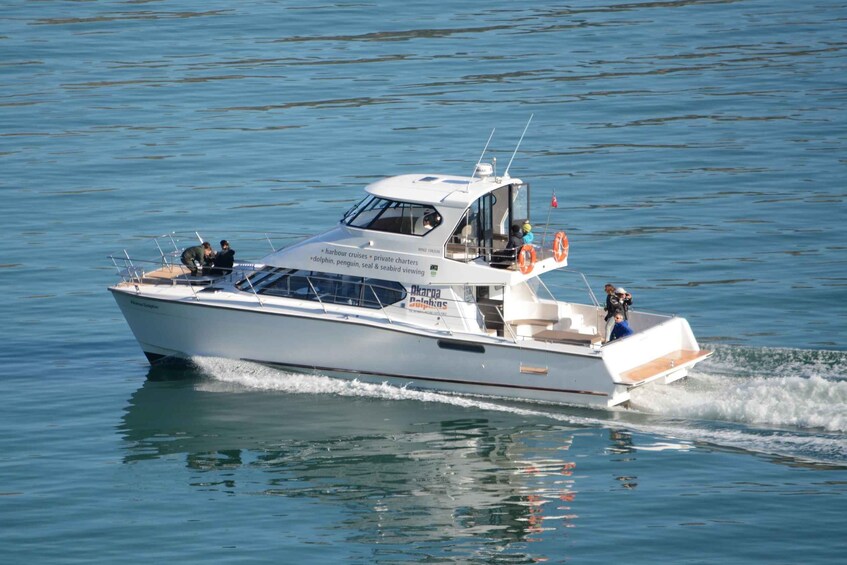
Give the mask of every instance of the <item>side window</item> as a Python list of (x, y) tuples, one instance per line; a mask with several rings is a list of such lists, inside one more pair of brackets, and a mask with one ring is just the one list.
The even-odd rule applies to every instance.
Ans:
[(340, 276), (335, 294), (332, 301), (334, 303), (355, 306), (360, 306), (362, 291), (362, 277)]
[(313, 298), (314, 293), (312, 292), (307, 275), (310, 273), (301, 271), (295, 271), (273, 280), (269, 280), (257, 291), (261, 294), (276, 296), (306, 299)]
[(414, 225), (415, 228), (414, 235), (424, 235), (442, 223), (442, 217), (435, 209), (430, 206), (418, 206), (414, 213), (415, 222)]
[(284, 269), (272, 267), (265, 267), (260, 270), (252, 273), (247, 277), (235, 284), (237, 289), (244, 291), (248, 291), (265, 286), (272, 280), (279, 278), (280, 275), (289, 271), (288, 269)]
[(369, 308), (378, 308), (399, 302), (405, 298), (406, 294), (405, 289), (400, 283), (367, 278), (363, 280), (364, 288), (364, 293), (362, 301), (362, 306)]
[(393, 233), (412, 234), (413, 219), (411, 211), (411, 205), (400, 202), (390, 202), (385, 208), (383, 212), (370, 223), (367, 227), (372, 230), (389, 232)]
[[(381, 280), (335, 274), (304, 271), (293, 271), (285, 269), (271, 268), (269, 274), (263, 277), (260, 282), (254, 282), (253, 286), (259, 294), (304, 300), (318, 301), (325, 304), (337, 304), (375, 309), (402, 301), (406, 295), (405, 288), (399, 283)], [(251, 288), (246, 280), (238, 284), (238, 289), (250, 292)]]

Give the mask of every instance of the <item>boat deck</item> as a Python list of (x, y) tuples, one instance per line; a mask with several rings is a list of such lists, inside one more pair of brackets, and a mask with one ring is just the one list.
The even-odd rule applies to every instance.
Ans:
[(712, 351), (702, 350), (697, 351), (689, 350), (677, 350), (620, 374), (620, 382), (626, 384), (635, 384), (667, 372), (679, 367), (704, 358), (711, 355)]
[(133, 281), (137, 283), (155, 285), (196, 285), (201, 286), (208, 285), (213, 281), (220, 277), (206, 276), (191, 276), (188, 268), (182, 265), (166, 265), (157, 269), (143, 273), (139, 278), (134, 278)]
[(602, 342), (602, 336), (585, 334), (574, 331), (548, 330), (544, 330), (533, 335), (533, 339), (571, 344), (586, 345), (596, 344)]
[(189, 274), (189, 270), (183, 265), (168, 265), (154, 271), (145, 273), (142, 278), (142, 282), (149, 283), (164, 282), (171, 281), (178, 278), (183, 278), (184, 276)]

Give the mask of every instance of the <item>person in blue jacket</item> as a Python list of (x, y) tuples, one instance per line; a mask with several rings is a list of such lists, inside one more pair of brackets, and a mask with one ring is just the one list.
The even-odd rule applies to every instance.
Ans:
[(534, 235), (532, 232), (532, 227), (528, 220), (522, 225), (523, 239), (524, 244), (532, 244), (534, 240)]
[(624, 319), (624, 315), (620, 313), (615, 314), (615, 323), (611, 333), (610, 342), (633, 334), (634, 332), (628, 324), (628, 320)]

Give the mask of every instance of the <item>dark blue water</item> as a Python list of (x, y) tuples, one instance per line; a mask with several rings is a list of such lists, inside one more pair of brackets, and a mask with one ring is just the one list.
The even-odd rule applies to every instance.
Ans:
[[(847, 183), (847, 4), (840, 2), (739, 1), (519, 3), (515, 2), (327, 3), (183, 1), (93, 2), (9, 0), (0, 7), (0, 207), (5, 241), (0, 267), (0, 556), (21, 563), (207, 562), (492, 563), (554, 562), (833, 563), (844, 557), (847, 502), (847, 308)], [(116, 279), (107, 254), (143, 248), (142, 237), (180, 230), (230, 240), (243, 260), (269, 250), (258, 232), (312, 233), (330, 227), (373, 179), (409, 172), (469, 174), (493, 128), (490, 153), (503, 171), (531, 114), (532, 122), (509, 172), (531, 183), (535, 223), (566, 227), (572, 267), (586, 272), (598, 293), (607, 279), (634, 292), (638, 308), (683, 314), (715, 356), (681, 386), (639, 391), (633, 411), (598, 411), (447, 396), (292, 375), (241, 363), (201, 359), (193, 370), (150, 369), (105, 287)], [(548, 209), (554, 191), (560, 208)]]

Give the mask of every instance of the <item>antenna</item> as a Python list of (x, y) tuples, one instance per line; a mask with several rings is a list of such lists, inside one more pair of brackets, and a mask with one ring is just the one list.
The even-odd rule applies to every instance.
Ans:
[[(478, 160), (475, 165), (474, 170), (470, 178), (473, 179), (483, 158), (485, 153), (496, 130), (496, 128), (492, 128), (492, 131)], [(470, 180), (465, 188), (465, 192), (469, 190)]]
[(521, 143), (528, 128), (534, 115), (535, 114), (531, 114), (529, 119), (525, 127), (516, 147), (503, 175), (503, 177), (509, 178), (508, 172), (515, 156)]

